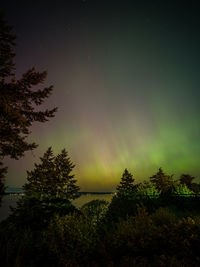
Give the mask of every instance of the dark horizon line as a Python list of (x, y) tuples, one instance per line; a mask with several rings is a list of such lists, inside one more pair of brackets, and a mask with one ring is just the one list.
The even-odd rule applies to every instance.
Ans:
[[(24, 189), (21, 187), (7, 187), (5, 191), (4, 195), (16, 194), (20, 194), (24, 193)], [(84, 195), (89, 194), (113, 194), (116, 192), (112, 191), (104, 191), (100, 192), (96, 191), (81, 191), (77, 193), (80, 194)]]

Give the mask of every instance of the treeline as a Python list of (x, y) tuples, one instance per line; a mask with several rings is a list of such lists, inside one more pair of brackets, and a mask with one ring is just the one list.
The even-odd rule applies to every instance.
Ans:
[(183, 196), (199, 194), (200, 190), (200, 184), (195, 182), (195, 177), (188, 174), (182, 174), (178, 180), (173, 180), (173, 175), (169, 175), (165, 173), (161, 167), (157, 173), (150, 177), (148, 181), (144, 181), (141, 183), (135, 183), (132, 173), (131, 175), (126, 168), (121, 179), (120, 183), (117, 187), (117, 195), (125, 195), (130, 197), (142, 195), (146, 195), (154, 197), (158, 196), (162, 197), (166, 197), (172, 195), (183, 195)]
[(78, 209), (72, 204), (72, 200), (79, 197), (79, 187), (75, 178), (72, 174), (74, 166), (67, 154), (66, 150), (62, 150), (58, 155), (54, 155), (52, 149), (48, 149), (41, 158), (39, 164), (35, 164), (34, 170), (27, 172), (27, 181), (24, 187), (25, 195), (17, 203), (17, 207), (13, 209), (9, 217), (0, 224), (0, 262), (5, 266), (108, 266), (196, 266), (200, 264), (199, 252), (200, 242), (200, 200), (197, 189), (199, 184), (194, 183), (194, 177), (187, 175), (181, 175), (180, 179), (175, 181), (160, 168), (156, 174), (151, 177), (148, 182), (136, 183), (132, 174), (125, 169), (115, 193), (110, 203), (103, 200), (94, 200), (85, 204)]

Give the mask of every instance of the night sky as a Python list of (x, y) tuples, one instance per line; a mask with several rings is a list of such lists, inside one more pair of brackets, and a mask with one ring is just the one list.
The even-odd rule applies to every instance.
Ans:
[(200, 8), (197, 1), (126, 1), (96, 0), (38, 1), (16, 1), (2, 0), (1, 6), (10, 25), (14, 25), (14, 31), (18, 37), (16, 51), (16, 74), (19, 79), (24, 72), (34, 66), (38, 71), (48, 70), (46, 85), (54, 84), (54, 90), (52, 95), (45, 103), (42, 108), (57, 106), (59, 110), (54, 118), (45, 124), (36, 123), (32, 128), (31, 140), (40, 145), (33, 153), (27, 152), (25, 157), (19, 161), (11, 160), (5, 160), (9, 168), (6, 184), (12, 186), (21, 186), (25, 183), (26, 171), (32, 169), (34, 164), (50, 145), (57, 154), (63, 148), (67, 149), (72, 160), (76, 165), (74, 172), (82, 191), (110, 191), (115, 189), (125, 168), (132, 172), (137, 181), (147, 179), (161, 167), (169, 174), (174, 174), (175, 180), (181, 173), (188, 173), (200, 179), (200, 108), (199, 104), (200, 98)]

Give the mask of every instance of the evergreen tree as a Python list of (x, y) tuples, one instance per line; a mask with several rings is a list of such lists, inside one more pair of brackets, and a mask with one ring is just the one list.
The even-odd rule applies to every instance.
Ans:
[[(16, 37), (12, 32), (12, 27), (7, 24), (2, 14), (0, 14), (0, 161), (6, 156), (16, 159), (18, 159), (22, 157), (26, 151), (32, 150), (37, 147), (36, 143), (31, 143), (27, 141), (27, 138), (30, 133), (30, 128), (35, 121), (44, 122), (53, 116), (57, 109), (55, 108), (48, 110), (41, 111), (38, 107), (43, 103), (45, 99), (49, 97), (52, 91), (53, 87), (38, 88), (43, 84), (47, 74), (46, 72), (36, 72), (34, 68), (31, 69), (24, 73), (21, 79), (17, 80), (14, 75), (15, 67), (14, 60), (15, 54), (14, 50)], [(4, 186), (3, 180), (5, 173), (5, 168), (1, 167), (0, 184), (1, 189), (0, 193), (2, 197)], [(2, 166), (2, 161), (0, 164)]]
[(192, 176), (188, 174), (182, 174), (180, 177), (180, 182), (182, 185), (186, 185), (187, 187), (191, 188), (192, 183), (195, 178), (195, 177)]
[(25, 151), (32, 150), (38, 146), (34, 143), (27, 142), (27, 138), (30, 133), (30, 128), (35, 121), (44, 122), (48, 120), (48, 118), (53, 117), (56, 110), (56, 108), (51, 110), (39, 111), (37, 107), (43, 103), (45, 98), (49, 96), (52, 90), (52, 86), (45, 88), (35, 90), (34, 86), (37, 86), (44, 82), (46, 76), (46, 72), (38, 73), (33, 68), (23, 75), (22, 79), (18, 80), (13, 80), (8, 83), (3, 80), (0, 81), (0, 157), (10, 156), (12, 158), (18, 159), (23, 156)]
[(152, 183), (160, 193), (162, 195), (166, 195), (171, 194), (174, 188), (174, 184), (172, 178), (173, 175), (170, 176), (165, 174), (162, 169), (163, 168), (159, 168), (159, 170), (156, 174), (149, 178)]
[(2, 13), (0, 13), (0, 79), (5, 78), (10, 76), (14, 73), (11, 72), (14, 70), (14, 66), (13, 59), (15, 55), (14, 50), (16, 36), (12, 33), (12, 27), (8, 25), (7, 25), (6, 21), (5, 21)]
[(11, 223), (17, 227), (22, 228), (27, 226), (33, 230), (40, 230), (45, 228), (48, 224), (52, 217), (56, 215), (63, 216), (71, 213), (78, 212), (74, 205), (72, 205), (71, 200), (79, 197), (79, 188), (76, 184), (77, 181), (71, 173), (75, 165), (71, 162), (65, 149), (62, 150), (60, 154), (54, 156), (51, 148), (49, 148), (40, 159), (41, 163), (35, 165), (34, 170), (27, 172), (27, 182), (24, 186), (25, 194), (17, 203), (17, 207), (13, 209), (9, 219)]
[(129, 173), (127, 169), (125, 169), (123, 174), (119, 185), (118, 185), (116, 189), (117, 189), (117, 195), (122, 196), (128, 196), (132, 195), (135, 191), (137, 186), (133, 184), (134, 182), (133, 175), (130, 173)]
[(45, 198), (61, 198), (74, 199), (79, 197), (78, 190), (79, 192), (79, 186), (76, 185), (77, 181), (74, 177), (75, 176), (70, 174), (75, 166), (70, 160), (67, 153), (65, 149), (62, 150), (61, 153), (54, 157), (51, 147), (46, 151), (41, 159), (41, 164), (35, 164), (35, 168), (33, 171), (27, 172), (27, 178), (28, 182), (24, 186), (26, 196), (34, 196), (40, 198), (40, 199)]
[(32, 150), (37, 146), (36, 144), (27, 142), (27, 138), (30, 133), (30, 128), (35, 121), (44, 122), (53, 117), (56, 110), (56, 108), (49, 110), (40, 111), (38, 108), (51, 93), (53, 88), (52, 86), (42, 88), (38, 88), (45, 80), (47, 73), (45, 72), (36, 72), (34, 68), (31, 69), (24, 73), (21, 79), (17, 80), (14, 75), (15, 65), (13, 62), (15, 54), (14, 51), (16, 36), (12, 33), (12, 29), (3, 18), (2, 14), (0, 14), (0, 157), (10, 156), (12, 158), (18, 159), (23, 156), (25, 151)]

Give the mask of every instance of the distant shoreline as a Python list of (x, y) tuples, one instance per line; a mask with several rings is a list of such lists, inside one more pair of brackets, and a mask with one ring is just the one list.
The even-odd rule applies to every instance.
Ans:
[[(21, 188), (16, 188), (16, 190), (9, 190), (9, 188), (5, 191), (4, 195), (22, 195), (24, 194), (24, 190)], [(92, 194), (99, 195), (110, 194), (114, 194), (114, 192), (99, 192), (91, 191), (93, 192), (88, 191), (84, 191), (82, 192), (78, 192), (78, 194), (83, 195)]]

